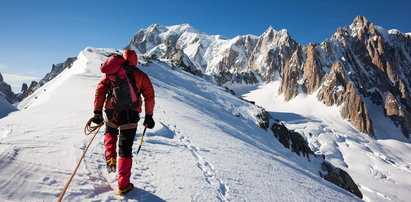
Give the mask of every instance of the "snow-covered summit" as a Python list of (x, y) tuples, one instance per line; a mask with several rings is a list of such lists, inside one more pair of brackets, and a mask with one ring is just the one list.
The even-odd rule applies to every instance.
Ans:
[(163, 59), (171, 58), (181, 50), (191, 61), (195, 68), (206, 74), (211, 75), (229, 72), (229, 73), (234, 74), (249, 71), (253, 69), (264, 71), (256, 67), (250, 67), (248, 59), (253, 56), (259, 55), (261, 48), (265, 50), (276, 47), (288, 46), (292, 46), (296, 43), (291, 38), (286, 30), (276, 31), (271, 26), (259, 37), (251, 35), (238, 36), (232, 39), (228, 39), (219, 35), (211, 35), (201, 32), (189, 25), (184, 24), (182, 25), (168, 26), (156, 25), (152, 25), (146, 29), (140, 30), (133, 38), (127, 47), (135, 49), (140, 53), (148, 55), (150, 57), (154, 55), (158, 58)]

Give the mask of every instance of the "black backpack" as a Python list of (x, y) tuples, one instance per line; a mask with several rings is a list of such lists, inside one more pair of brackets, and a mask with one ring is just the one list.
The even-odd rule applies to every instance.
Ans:
[(105, 73), (110, 81), (110, 88), (109, 93), (107, 99), (109, 99), (111, 104), (114, 109), (119, 110), (130, 110), (139, 107), (140, 103), (139, 99), (139, 95), (134, 76), (134, 72), (137, 68), (130, 66), (126, 60), (122, 56), (118, 55), (112, 55), (101, 64), (100, 68), (103, 73)]

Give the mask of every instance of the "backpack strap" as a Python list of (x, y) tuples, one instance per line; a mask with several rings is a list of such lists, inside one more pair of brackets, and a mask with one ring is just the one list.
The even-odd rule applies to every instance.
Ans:
[(134, 73), (137, 69), (138, 70), (137, 68), (129, 66), (127, 60), (127, 64), (123, 64), (126, 71), (127, 76), (129, 80), (130, 80), (134, 91), (137, 96), (139, 95), (139, 93), (136, 83)]

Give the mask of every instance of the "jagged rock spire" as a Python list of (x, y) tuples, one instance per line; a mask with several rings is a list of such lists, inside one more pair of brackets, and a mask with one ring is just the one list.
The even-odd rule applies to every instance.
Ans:
[(354, 19), (353, 24), (357, 24), (362, 26), (370, 24), (369, 23), (369, 21), (363, 16), (358, 16)]

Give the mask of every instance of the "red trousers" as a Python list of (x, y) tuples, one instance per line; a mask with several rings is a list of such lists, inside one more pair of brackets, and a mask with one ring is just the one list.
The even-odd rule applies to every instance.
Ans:
[[(119, 153), (119, 157), (117, 162), (119, 175), (118, 180), (118, 187), (121, 189), (127, 188), (129, 186), (131, 173), (132, 161), (132, 147), (136, 133), (136, 129), (121, 130), (120, 132), (117, 128), (112, 128), (106, 125), (106, 131), (104, 140), (105, 154), (106, 159), (112, 158), (117, 159), (117, 150), (116, 152), (117, 143), (118, 141)], [(128, 113), (122, 112), (118, 114), (118, 124), (130, 123), (134, 122), (135, 124), (138, 120), (138, 113), (134, 112), (130, 112), (131, 110)], [(111, 115), (110, 111), (105, 111), (109, 118)]]
[[(132, 159), (131, 155), (123, 156), (121, 155), (122, 153), (120, 152), (120, 156), (117, 161), (119, 178), (118, 179), (118, 187), (121, 189), (127, 188), (130, 182), (131, 171), (132, 163)], [(117, 146), (117, 135), (110, 133), (106, 133), (105, 135), (104, 144), (106, 151), (105, 153), (106, 159), (112, 158), (117, 159), (116, 144)]]

